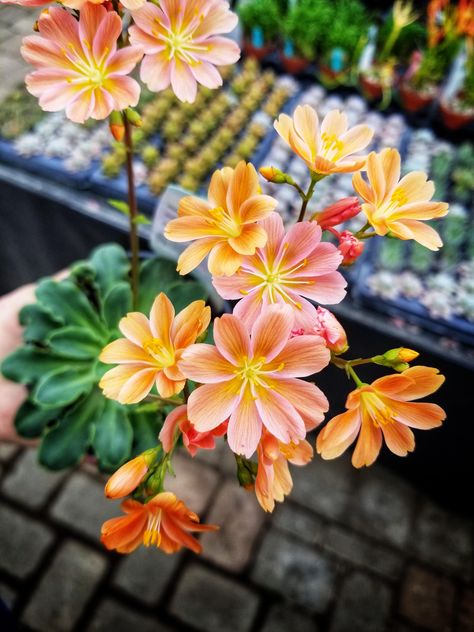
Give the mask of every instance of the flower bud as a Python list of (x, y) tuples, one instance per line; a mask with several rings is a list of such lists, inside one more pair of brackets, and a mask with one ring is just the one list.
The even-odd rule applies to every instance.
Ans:
[(126, 116), (129, 122), (133, 125), (137, 127), (141, 127), (142, 125), (142, 120), (139, 114), (134, 109), (130, 108), (126, 108), (125, 113)]
[(147, 473), (150, 465), (155, 458), (156, 453), (156, 449), (151, 449), (141, 454), (135, 458), (121, 466), (108, 480), (105, 487), (105, 494), (107, 498), (116, 499), (126, 496), (133, 492), (143, 480)]
[(419, 353), (411, 349), (400, 347), (388, 351), (381, 355), (376, 356), (371, 360), (376, 364), (392, 368), (398, 372), (401, 372), (409, 368), (409, 363), (418, 357)]
[(109, 128), (115, 140), (119, 142), (123, 140), (125, 129), (123, 122), (122, 115), (120, 111), (113, 111), (109, 117)]
[(251, 461), (240, 456), (236, 456), (237, 470), (237, 476), (240, 486), (244, 487), (247, 491), (251, 491), (254, 489), (255, 481), (256, 476), (258, 467), (257, 463)]
[(341, 354), (346, 352), (348, 348), (348, 344), (346, 332), (333, 313), (327, 309), (319, 306), (316, 310), (316, 324), (314, 328), (314, 333), (321, 336), (325, 341), (328, 348), (335, 354)]
[(364, 243), (355, 237), (351, 231), (344, 230), (339, 235), (339, 241), (338, 250), (342, 253), (343, 257), (342, 265), (350, 266), (357, 260), (364, 250)]
[(327, 207), (322, 211), (314, 214), (311, 219), (317, 221), (320, 226), (323, 230), (332, 227), (336, 226), (356, 216), (361, 210), (359, 199), (355, 196), (344, 198), (333, 204)]
[(259, 170), (260, 174), (269, 182), (277, 184), (282, 184), (284, 183), (293, 184), (294, 180), (287, 174), (276, 168), (271, 166), (261, 167)]

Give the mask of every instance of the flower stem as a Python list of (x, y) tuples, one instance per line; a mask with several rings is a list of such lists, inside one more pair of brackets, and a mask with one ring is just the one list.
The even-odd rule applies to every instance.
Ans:
[(126, 150), (126, 166), (128, 190), (129, 222), (131, 261), (131, 285), (133, 310), (137, 308), (138, 297), (139, 273), (139, 243), (136, 218), (138, 214), (135, 185), (133, 166), (133, 143), (130, 123), (124, 111), (122, 115), (125, 133), (124, 134), (124, 143)]
[(303, 197), (303, 201), (299, 216), (296, 223), (302, 222), (304, 219), (307, 207), (307, 206), (313, 195), (315, 187), (317, 183), (323, 176), (319, 176), (319, 174), (312, 174), (311, 181), (307, 192)]

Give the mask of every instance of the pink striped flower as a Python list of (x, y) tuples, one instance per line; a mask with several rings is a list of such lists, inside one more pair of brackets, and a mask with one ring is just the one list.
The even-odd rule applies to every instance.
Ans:
[(198, 83), (213, 89), (222, 85), (222, 79), (215, 66), (235, 63), (240, 58), (240, 50), (236, 42), (218, 35), (233, 30), (237, 23), (237, 16), (229, 10), (229, 4), (223, 0), (161, 0), (159, 5), (147, 1), (143, 7), (133, 13), (134, 25), (129, 28), (131, 42), (142, 46), (145, 54), (141, 67), (141, 78), (151, 91), (160, 91), (165, 89), (171, 84), (172, 90), (181, 101), (193, 102), (196, 96)]
[(188, 402), (188, 417), (198, 432), (208, 432), (229, 418), (227, 437), (229, 446), (235, 453), (250, 457), (256, 449), (264, 427), (283, 444), (304, 440), (306, 432), (320, 424), (328, 407), (327, 399), (315, 385), (297, 378), (311, 375), (323, 369), (329, 363), (330, 353), (320, 337), (303, 335), (289, 339), (294, 322), (292, 310), (287, 306), (270, 306), (255, 322), (250, 333), (239, 318), (230, 314), (214, 319), (214, 345), (196, 343), (184, 352), (178, 367), (186, 377), (202, 384), (190, 396)]
[[(0, 0), (0, 4), (14, 4), (26, 7), (33, 7), (44, 6), (48, 4), (51, 4), (52, 0)], [(85, 5), (89, 3), (92, 4), (102, 4), (107, 0), (64, 0), (60, 3), (67, 7), (78, 10), (82, 10)], [(121, 0), (121, 4), (128, 10), (135, 10), (139, 8), (144, 4), (146, 0)]]
[(227, 428), (227, 423), (223, 423), (210, 431), (202, 433), (197, 431), (188, 419), (187, 406), (184, 404), (176, 408), (168, 414), (159, 435), (159, 439), (162, 443), (165, 452), (169, 452), (174, 448), (177, 433), (181, 434), (184, 446), (191, 456), (194, 457), (199, 449), (204, 449), (213, 450), (215, 447), (215, 438), (225, 435)]
[(114, 110), (121, 110), (138, 103), (140, 88), (138, 83), (126, 75), (131, 72), (144, 53), (139, 47), (129, 46), (117, 51), (117, 40), (121, 33), (122, 21), (115, 11), (108, 12), (103, 6), (86, 3), (82, 9), (78, 21), (64, 9), (54, 7), (42, 13), (38, 23), (39, 34), (24, 38), (21, 51), (25, 60), (38, 69), (26, 76), (27, 91), (39, 98), (39, 106), (46, 111), (58, 111), (64, 109), (68, 118), (74, 122), (83, 123), (87, 118), (104, 119)]
[(214, 276), (212, 282), (218, 293), (225, 299), (240, 299), (234, 310), (234, 314), (250, 328), (265, 307), (272, 304), (287, 304), (292, 308), (295, 321), (295, 328), (310, 327), (315, 324), (315, 308), (306, 298), (325, 304), (339, 303), (345, 296), (346, 282), (341, 274), (336, 271), (342, 260), (342, 255), (333, 244), (321, 241), (321, 229), (316, 222), (301, 222), (293, 225), (286, 234), (281, 216), (274, 213), (259, 223), (268, 235), (266, 246), (257, 249), (255, 255), (245, 257), (238, 271), (232, 277)]

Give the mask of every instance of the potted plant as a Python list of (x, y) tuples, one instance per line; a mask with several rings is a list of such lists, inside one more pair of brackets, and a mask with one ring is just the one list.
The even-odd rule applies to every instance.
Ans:
[(440, 100), (440, 109), (444, 124), (448, 129), (455, 130), (466, 126), (474, 120), (474, 51), (471, 39), (467, 44), (469, 49), (467, 55), (464, 71), (464, 79), (459, 89), (455, 91), (450, 98), (446, 98), (446, 93)]
[(243, 52), (248, 56), (254, 57), (261, 60), (274, 50), (274, 43), (279, 31), (279, 27), (281, 16), (279, 5), (276, 0), (246, 0), (238, 5), (238, 11), (240, 19), (244, 32)]
[(325, 24), (329, 24), (329, 16), (331, 12), (330, 3), (326, 0), (315, 3), (311, 0), (300, 0), (300, 2), (292, 4), (284, 20), (283, 28), (284, 40), (283, 49), (280, 53), (281, 62), (286, 71), (293, 74), (297, 74), (305, 70), (315, 58), (320, 40), (320, 36)]

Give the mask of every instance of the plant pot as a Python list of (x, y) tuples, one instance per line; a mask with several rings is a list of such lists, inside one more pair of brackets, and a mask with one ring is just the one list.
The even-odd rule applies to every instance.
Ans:
[(452, 109), (445, 101), (441, 100), (439, 105), (445, 127), (451, 130), (457, 130), (467, 125), (474, 120), (474, 112), (465, 112)]
[(359, 83), (362, 91), (365, 97), (369, 100), (375, 100), (382, 99), (383, 95), (383, 89), (381, 83), (375, 79), (370, 78), (362, 74), (359, 77)]
[(292, 56), (290, 57), (286, 56), (282, 53), (280, 53), (280, 59), (283, 66), (286, 71), (291, 74), (299, 74), (303, 72), (308, 68), (310, 64), (309, 60), (303, 57), (297, 56)]
[(347, 75), (346, 70), (336, 71), (332, 70), (328, 65), (324, 63), (319, 63), (318, 75), (321, 82), (326, 86), (331, 87), (339, 85), (344, 82), (344, 77)]
[(255, 58), (261, 60), (268, 56), (274, 50), (274, 46), (271, 44), (266, 44), (261, 47), (257, 47), (252, 44), (249, 40), (245, 40), (242, 48), (244, 55)]
[(437, 88), (430, 92), (420, 92), (415, 90), (406, 82), (402, 81), (399, 86), (398, 90), (404, 109), (410, 112), (417, 112), (429, 106), (434, 100), (437, 94)]

